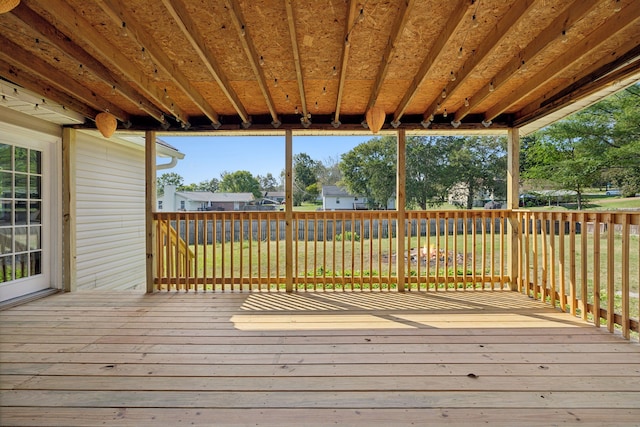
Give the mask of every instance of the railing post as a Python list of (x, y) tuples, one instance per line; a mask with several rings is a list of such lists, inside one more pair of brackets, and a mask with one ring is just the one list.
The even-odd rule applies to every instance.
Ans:
[(508, 128), (507, 177), (507, 207), (510, 211), (508, 225), (508, 255), (509, 279), (510, 289), (515, 292), (518, 288), (518, 264), (520, 255), (518, 252), (518, 243), (520, 236), (518, 218), (512, 211), (519, 208), (519, 203), (519, 128)]
[(76, 291), (77, 287), (76, 242), (76, 183), (75, 179), (76, 175), (76, 130), (65, 127), (62, 132), (62, 181), (63, 191), (62, 202), (63, 224), (63, 253), (62, 257), (63, 265), (63, 288), (65, 292), (71, 292)]
[(155, 289), (154, 283), (156, 269), (155, 265), (156, 259), (156, 234), (154, 225), (153, 212), (155, 210), (156, 190), (156, 131), (147, 131), (145, 134), (145, 224), (146, 246), (146, 293), (153, 293)]
[(285, 146), (285, 230), (285, 280), (286, 292), (293, 292), (293, 215), (292, 211), (293, 207), (292, 193), (293, 187), (292, 178), (292, 130), (286, 129)]
[(404, 129), (399, 129), (397, 133), (397, 164), (396, 187), (396, 213), (397, 217), (396, 240), (396, 258), (398, 289), (399, 292), (404, 292), (406, 279), (405, 274), (406, 267), (405, 260), (405, 205), (406, 193), (405, 195), (406, 172), (406, 137)]

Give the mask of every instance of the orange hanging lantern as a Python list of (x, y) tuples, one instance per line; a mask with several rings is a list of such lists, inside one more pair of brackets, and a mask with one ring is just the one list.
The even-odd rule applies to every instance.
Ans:
[(375, 106), (367, 111), (366, 116), (366, 121), (368, 126), (372, 133), (376, 134), (382, 127), (384, 123), (386, 116), (385, 111), (380, 107)]
[(0, 0), (0, 14), (6, 13), (17, 7), (20, 2), (20, 0)]
[(115, 117), (111, 114), (107, 112), (103, 112), (98, 114), (95, 118), (96, 127), (101, 133), (105, 138), (110, 138), (114, 133), (117, 127), (117, 121)]

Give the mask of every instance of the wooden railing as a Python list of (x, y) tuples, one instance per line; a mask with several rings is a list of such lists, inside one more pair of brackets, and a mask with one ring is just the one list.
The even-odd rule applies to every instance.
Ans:
[[(214, 291), (284, 291), (287, 283), (285, 257), (287, 249), (284, 212), (181, 212), (155, 214), (158, 239), (158, 255), (155, 283), (162, 289)], [(293, 212), (292, 267), (291, 282), (294, 290), (350, 290), (367, 291), (394, 290), (398, 288), (397, 215), (396, 211), (338, 211), (334, 212)], [(477, 288), (502, 289), (507, 285), (508, 277), (505, 261), (506, 247), (506, 222), (508, 211), (481, 211), (415, 212), (406, 212), (403, 260), (406, 289), (440, 291)], [(174, 238), (166, 240), (166, 229), (179, 234), (179, 246)]]
[(550, 304), (560, 309), (593, 321), (596, 326), (604, 324), (612, 333), (617, 326), (624, 337), (629, 338), (631, 331), (638, 332), (640, 267), (640, 213), (604, 213), (546, 212), (516, 211), (521, 230), (519, 242), (518, 286), (520, 291)]
[[(284, 212), (198, 212), (154, 213), (157, 233), (155, 286), (160, 290), (229, 292), (338, 291), (376, 292), (397, 290), (434, 292), (514, 289), (600, 325), (602, 321), (611, 332), (617, 327), (626, 338), (638, 330), (640, 268), (639, 213), (589, 213), (492, 210), (466, 211), (409, 211), (404, 214), (404, 236), (398, 236), (398, 213), (394, 211), (293, 212), (291, 242), (286, 241), (286, 216)], [(513, 227), (514, 236), (509, 234), (508, 225)], [(400, 255), (396, 252), (398, 247), (405, 248)], [(288, 269), (286, 259), (292, 260)]]
[[(194, 269), (194, 262), (195, 254), (186, 241), (181, 237), (171, 221), (156, 221), (156, 253), (158, 256), (157, 269), (156, 273), (158, 278), (164, 276), (177, 278), (186, 278), (192, 276)], [(173, 223), (180, 227), (181, 221), (177, 218)]]

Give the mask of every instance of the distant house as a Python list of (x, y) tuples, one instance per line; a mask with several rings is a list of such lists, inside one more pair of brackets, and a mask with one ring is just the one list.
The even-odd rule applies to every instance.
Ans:
[[(328, 185), (329, 186), (323, 186), (321, 195), (323, 204), (323, 210), (355, 210), (368, 209), (368, 201), (366, 197), (351, 194), (345, 189), (341, 187)], [(386, 209), (395, 209), (395, 199), (391, 198), (387, 203)]]
[(242, 210), (247, 203), (251, 202), (254, 198), (253, 193), (215, 193), (207, 191), (176, 191), (175, 185), (166, 185), (164, 188), (164, 195), (158, 198), (158, 211), (209, 211), (213, 210), (220, 211), (235, 211)]
[[(466, 206), (469, 193), (468, 186), (464, 183), (455, 184), (449, 191), (447, 203), (458, 206)], [(477, 191), (474, 195), (472, 203), (473, 207), (483, 207), (485, 203), (491, 200), (494, 200), (494, 196), (492, 193), (482, 190)]]
[(282, 203), (285, 201), (286, 195), (284, 191), (267, 191), (269, 192), (264, 192), (263, 198), (266, 199), (277, 201), (277, 202)]

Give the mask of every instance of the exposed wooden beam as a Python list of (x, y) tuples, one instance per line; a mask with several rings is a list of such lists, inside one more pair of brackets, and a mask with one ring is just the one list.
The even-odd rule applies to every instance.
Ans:
[[(66, 32), (77, 43), (80, 38), (82, 43), (91, 47), (101, 56), (101, 60), (106, 67), (112, 66), (137, 85), (141, 92), (146, 96), (155, 101), (155, 104), (166, 108), (165, 112), (175, 117), (183, 123), (188, 123), (189, 117), (181, 109), (164, 91), (159, 88), (143, 73), (119, 50), (94, 29), (92, 25), (65, 1), (61, 0), (47, 0), (47, 10), (57, 22), (67, 28)], [(32, 0), (21, 0), (29, 4)], [(119, 26), (123, 21), (118, 21)]]
[[(200, 59), (241, 118), (243, 124), (250, 125), (250, 118), (244, 106), (226, 76), (222, 71), (214, 55), (207, 46), (204, 39), (190, 15), (187, 11), (183, 0), (162, 0), (163, 3)], [(200, 103), (197, 99), (192, 98), (196, 104)], [(216, 113), (216, 120), (212, 119), (213, 122), (219, 120)], [(213, 111), (212, 107), (209, 106), (209, 110)]]
[(101, 97), (97, 95), (77, 81), (73, 79), (68, 75), (56, 69), (50, 64), (45, 61), (34, 56), (33, 55), (2, 35), (0, 35), (0, 44), (3, 48), (0, 52), (0, 58), (19, 69), (28, 70), (40, 80), (55, 88), (59, 91), (63, 92), (83, 102), (99, 111), (108, 111), (118, 119), (123, 122), (129, 122), (129, 114), (125, 111)]
[(410, 15), (411, 10), (416, 0), (404, 0), (401, 3), (386, 46), (382, 56), (382, 60), (379, 67), (369, 99), (366, 110), (373, 108), (379, 96), (383, 83), (394, 55), (393, 54), (396, 47), (397, 40), (402, 34)]
[(469, 0), (458, 0), (444, 27), (429, 50), (419, 69), (415, 75), (413, 80), (395, 111), (393, 121), (395, 124), (399, 123), (400, 119), (404, 114), (408, 106), (416, 94), (427, 74), (442, 52), (448, 41), (457, 31), (462, 24), (463, 17), (474, 3)]
[(637, 74), (640, 67), (640, 46), (631, 40), (627, 45), (633, 45), (630, 49), (610, 63), (596, 70), (585, 75), (573, 84), (558, 93), (548, 93), (528, 105), (516, 114), (514, 125), (520, 127), (562, 108), (568, 104), (597, 92), (604, 87), (612, 85), (633, 75)]
[[(598, 0), (576, 0), (532, 41), (520, 52), (519, 56), (515, 57), (494, 76), (492, 80), (494, 90), (498, 89), (516, 73), (525, 66), (537, 55), (545, 49), (562, 31), (570, 28), (593, 8), (601, 2)], [(484, 85), (480, 90), (468, 99), (468, 105), (463, 106), (457, 110), (454, 117), (454, 121), (458, 122), (462, 120), (491, 93), (489, 85)]]
[(108, 85), (118, 90), (123, 96), (136, 105), (143, 111), (160, 122), (164, 122), (164, 117), (163, 112), (156, 107), (138, 93), (123, 79), (115, 75), (104, 65), (75, 43), (66, 35), (60, 30), (52, 25), (22, 2), (19, 6), (12, 10), (12, 14), (41, 35), (43, 40), (45, 40), (61, 50), (75, 61), (83, 65), (84, 69), (89, 71), (101, 79)]
[(265, 102), (273, 120), (274, 126), (280, 123), (275, 107), (274, 102), (267, 86), (267, 81), (262, 66), (257, 62), (258, 54), (252, 39), (244, 24), (245, 22), (243, 14), (239, 7), (237, 0), (224, 0), (229, 10), (232, 21), (240, 37), (240, 41), (245, 52), (247, 58), (256, 78), (257, 83), (263, 95)]
[[(523, 19), (528, 9), (534, 4), (536, 0), (522, 0), (515, 3), (498, 22), (484, 39), (475, 51), (457, 72), (455, 81), (449, 81), (443, 90), (444, 96), (451, 96), (463, 83), (474, 69), (496, 49), (504, 39), (511, 29), (515, 28), (519, 22)], [(435, 114), (439, 106), (443, 100), (441, 94), (438, 94), (425, 111), (424, 114), (425, 121), (429, 121), (430, 117)]]
[(345, 24), (344, 36), (343, 41), (339, 75), (335, 111), (334, 109), (333, 125), (336, 127), (340, 126), (340, 112), (343, 94), (344, 94), (344, 87), (346, 80), (346, 71), (348, 64), (348, 60), (350, 52), (350, 44), (349, 42), (350, 32), (354, 25), (356, 17), (356, 12), (357, 0), (350, 0), (348, 6), (348, 15)]
[(137, 41), (144, 50), (153, 60), (155, 65), (166, 73), (171, 76), (175, 84), (216, 126), (220, 124), (218, 114), (196, 89), (193, 88), (187, 78), (177, 66), (166, 54), (159, 45), (138, 22), (134, 15), (129, 12), (123, 5), (122, 0), (95, 0), (112, 19), (116, 23), (120, 24), (125, 21), (129, 37)]
[(306, 98), (301, 63), (298, 44), (297, 41), (296, 29), (292, 3), (293, 0), (285, 0), (288, 25), (291, 41), (298, 86), (301, 102), (301, 107), (303, 116), (302, 121), (303, 124), (309, 124), (308, 111), (306, 103)]
[(590, 34), (582, 39), (555, 61), (551, 62), (537, 74), (533, 76), (485, 113), (485, 121), (490, 121), (536, 90), (546, 82), (557, 76), (573, 64), (586, 56), (591, 55), (595, 49), (608, 41), (610, 36), (633, 24), (637, 24), (640, 13), (640, 1), (630, 2), (624, 9), (612, 16)]
[(100, 111), (73, 97), (52, 87), (40, 78), (33, 78), (21, 69), (19, 69), (0, 58), (0, 75), (10, 81), (36, 93), (40, 94), (44, 97), (61, 105), (65, 108), (80, 114), (93, 120)]

